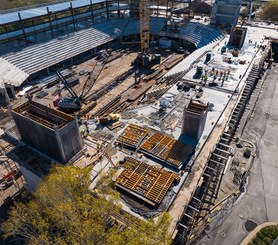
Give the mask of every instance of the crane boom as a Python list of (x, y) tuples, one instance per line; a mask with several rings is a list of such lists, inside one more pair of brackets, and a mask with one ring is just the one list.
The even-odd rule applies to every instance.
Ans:
[(85, 98), (91, 90), (98, 78), (100, 74), (104, 68), (107, 62), (109, 57), (110, 57), (110, 52), (112, 51), (105, 51), (105, 53), (103, 53), (104, 59), (100, 65), (95, 64), (94, 68), (93, 69), (90, 73), (90, 74), (87, 79), (85, 83), (80, 97), (83, 99), (85, 99)]
[(56, 73), (58, 77), (64, 85), (69, 92), (73, 98), (77, 99), (78, 97), (76, 93), (71, 87), (68, 83), (66, 79), (61, 73), (62, 72), (58, 71)]

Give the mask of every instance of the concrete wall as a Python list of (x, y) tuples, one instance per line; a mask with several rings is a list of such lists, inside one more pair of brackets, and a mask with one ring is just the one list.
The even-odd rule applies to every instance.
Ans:
[(67, 161), (69, 160), (83, 148), (83, 144), (81, 136), (79, 130), (78, 125), (76, 120), (75, 120), (69, 123), (64, 127), (60, 130), (59, 130), (62, 143), (63, 150), (65, 155), (65, 160)]
[(50, 129), (39, 124), (32, 120), (28, 119), (21, 115), (13, 112), (13, 117), (21, 137), (21, 140), (25, 143), (35, 148), (58, 161), (62, 161), (62, 158), (59, 149), (59, 147), (54, 130)]
[(21, 137), (22, 141), (61, 163), (65, 163), (70, 160), (73, 156), (81, 150), (83, 146), (82, 139), (80, 135), (78, 126), (76, 120), (74, 120), (68, 123), (61, 129), (51, 129), (44, 126), (17, 113), (13, 112), (13, 117), (16, 124)]
[(243, 46), (245, 39), (247, 31), (247, 28), (241, 27), (236, 27), (232, 28), (229, 41), (229, 44), (233, 45), (238, 48), (241, 48)]

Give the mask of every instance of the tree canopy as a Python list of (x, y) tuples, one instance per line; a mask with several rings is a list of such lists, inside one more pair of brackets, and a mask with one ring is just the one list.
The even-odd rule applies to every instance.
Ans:
[(265, 20), (278, 21), (278, 1), (276, 0), (274, 1), (268, 2), (264, 5), (262, 10), (260, 14), (260, 18)]
[[(170, 238), (167, 231), (170, 221), (168, 214), (164, 214), (157, 222), (150, 220), (146, 221), (140, 220), (122, 211), (117, 201), (113, 196), (107, 201), (102, 194), (98, 195), (94, 195), (89, 189), (90, 183), (90, 169), (80, 169), (70, 166), (56, 166), (52, 170), (48, 177), (44, 179), (33, 196), (29, 201), (16, 203), (10, 212), (8, 220), (3, 224), (4, 236), (29, 244), (145, 244), (170, 244)], [(116, 217), (120, 217), (122, 221), (118, 222)]]
[(273, 243), (278, 237), (278, 225), (270, 225), (272, 226), (268, 226), (261, 229), (252, 240), (252, 241), (247, 244), (249, 245), (264, 245), (273, 244)]

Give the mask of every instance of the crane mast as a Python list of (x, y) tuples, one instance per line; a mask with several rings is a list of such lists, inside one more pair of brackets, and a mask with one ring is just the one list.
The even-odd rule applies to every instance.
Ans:
[(145, 64), (145, 58), (144, 60), (145, 55), (147, 55), (149, 51), (150, 37), (150, 13), (149, 0), (139, 0), (139, 7), (140, 27), (140, 31), (141, 51), (142, 61), (143, 67)]

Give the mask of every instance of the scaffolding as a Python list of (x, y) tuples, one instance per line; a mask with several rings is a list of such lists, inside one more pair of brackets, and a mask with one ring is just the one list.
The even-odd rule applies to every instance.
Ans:
[(177, 28), (180, 25), (190, 22), (188, 21), (194, 17), (195, 1), (187, 0), (178, 1), (180, 0), (174, 0), (170, 2), (167, 3), (172, 5), (167, 7), (168, 11), (171, 12), (167, 15), (168, 17), (168, 24), (173, 30)]

